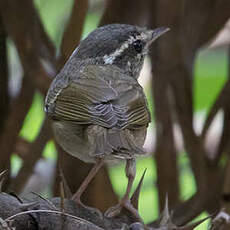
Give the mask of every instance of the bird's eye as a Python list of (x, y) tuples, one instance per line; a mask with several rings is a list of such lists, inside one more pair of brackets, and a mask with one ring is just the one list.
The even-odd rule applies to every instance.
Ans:
[(143, 44), (142, 44), (141, 40), (136, 40), (133, 44), (133, 46), (136, 51), (136, 52), (141, 53), (143, 48)]

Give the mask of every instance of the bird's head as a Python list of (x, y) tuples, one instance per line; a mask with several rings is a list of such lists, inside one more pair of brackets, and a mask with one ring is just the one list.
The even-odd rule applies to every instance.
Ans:
[(143, 64), (144, 58), (148, 52), (149, 46), (160, 36), (170, 29), (163, 27), (152, 30), (149, 30), (145, 28), (130, 25), (122, 24), (111, 24), (98, 28), (92, 32), (84, 39), (73, 53), (71, 57), (74, 57), (82, 59), (93, 59), (97, 60), (101, 64), (110, 65), (114, 65), (122, 69), (126, 73), (134, 77), (134, 78), (138, 78), (141, 69)]

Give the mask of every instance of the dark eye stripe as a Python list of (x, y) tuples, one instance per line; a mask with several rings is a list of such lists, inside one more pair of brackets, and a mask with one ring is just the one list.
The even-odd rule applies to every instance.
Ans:
[(141, 53), (143, 48), (143, 44), (141, 40), (136, 40), (133, 44), (133, 46), (136, 51), (136, 52)]

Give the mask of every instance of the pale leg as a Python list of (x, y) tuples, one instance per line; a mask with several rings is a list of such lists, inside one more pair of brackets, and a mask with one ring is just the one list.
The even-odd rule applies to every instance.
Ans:
[(143, 221), (138, 212), (133, 206), (130, 201), (129, 195), (135, 178), (136, 172), (136, 163), (135, 159), (128, 159), (126, 163), (126, 175), (128, 179), (128, 183), (125, 194), (121, 200), (118, 205), (115, 206), (110, 208), (105, 212), (105, 216), (109, 217), (113, 217), (119, 215), (120, 211), (121, 213), (122, 208), (125, 208), (131, 212), (138, 221), (143, 222)]
[(81, 196), (88, 186), (89, 184), (95, 176), (99, 170), (103, 165), (104, 164), (104, 160), (102, 159), (98, 159), (98, 160), (95, 164), (93, 168), (92, 168), (87, 176), (84, 180), (83, 182), (75, 194), (73, 195), (72, 200), (76, 201), (77, 203), (82, 205), (81, 200), (80, 201)]

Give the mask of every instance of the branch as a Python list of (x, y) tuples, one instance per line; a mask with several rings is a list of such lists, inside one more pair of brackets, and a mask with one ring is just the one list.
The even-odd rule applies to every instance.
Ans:
[(33, 86), (31, 84), (27, 76), (24, 76), (22, 84), (22, 86), (20, 94), (15, 100), (12, 104), (11, 109), (4, 127), (4, 129), (0, 137), (0, 147), (1, 151), (0, 158), (0, 171), (2, 171), (8, 167), (9, 167), (11, 154), (12, 154), (15, 149), (17, 138), (23, 124), (23, 122), (28, 111), (32, 103), (34, 91), (35, 90)]
[(6, 39), (6, 33), (4, 27), (2, 23), (1, 16), (0, 18), (0, 62), (0, 71), (1, 69), (0, 76), (0, 99), (1, 97), (0, 104), (0, 133), (2, 132), (4, 123), (8, 112), (9, 107), (9, 103), (8, 84), (8, 75), (7, 58)]
[(212, 230), (228, 230), (230, 226), (230, 217), (228, 213), (227, 213), (223, 210), (219, 212), (216, 217), (212, 220), (211, 225), (209, 229)]
[[(25, 117), (31, 105), (36, 85), (42, 93), (46, 93), (48, 86), (51, 81), (50, 75), (52, 77), (56, 72), (55, 67), (54, 56), (55, 50), (50, 40), (46, 35), (32, 1), (28, 0), (19, 1), (9, 0), (0, 0), (0, 13), (5, 29), (10, 37), (13, 39), (20, 57), (24, 72), (23, 82), (20, 95), (19, 96), (12, 105), (8, 118), (5, 125), (3, 133), (0, 138), (0, 146), (1, 150), (0, 163), (0, 170), (10, 166), (10, 157), (15, 148), (16, 142)], [(45, 67), (49, 66), (49, 71)], [(7, 173), (11, 173), (9, 169)]]
[[(221, 209), (225, 211), (223, 212), (226, 212), (226, 214), (230, 215), (230, 183), (230, 157), (228, 153), (227, 157), (228, 157), (225, 167), (224, 174), (224, 180), (221, 193)], [(229, 147), (229, 144), (228, 145)]]
[[(39, 56), (45, 58), (43, 59), (47, 59), (54, 60), (55, 48), (46, 33), (42, 25), (41, 21), (32, 1), (25, 0), (18, 2), (13, 1), (15, 0), (1, 0), (0, 5), (1, 9), (1, 13), (3, 20), (5, 26), (8, 33), (14, 40), (20, 53), (25, 52), (24, 56), (26, 56), (26, 53), (32, 55), (36, 53)], [(33, 28), (33, 30), (29, 30), (29, 28)]]
[(21, 192), (34, 170), (35, 165), (42, 155), (42, 152), (47, 142), (51, 137), (51, 128), (49, 124), (49, 122), (46, 117), (39, 134), (34, 142), (29, 144), (27, 152), (23, 160), (23, 164), (16, 177), (12, 180), (11, 187), (14, 192), (19, 193)]
[(20, 158), (24, 159), (27, 154), (28, 154), (28, 150), (30, 146), (30, 142), (21, 137), (18, 137), (17, 142), (15, 148), (15, 152)]
[[(172, 108), (170, 104), (170, 100), (169, 89), (167, 81), (164, 74), (160, 70), (159, 68), (155, 68), (153, 74), (152, 85), (152, 89), (154, 97), (154, 107), (156, 126), (156, 148), (154, 151), (154, 157), (156, 161), (157, 173), (157, 182), (160, 210), (162, 210), (164, 206), (166, 194), (168, 194), (169, 199), (170, 203), (170, 207), (174, 206), (178, 203), (179, 199), (179, 189), (177, 161), (176, 150), (174, 139), (173, 130), (173, 121), (172, 117), (173, 112)], [(151, 53), (151, 57), (154, 55)]]
[(139, 0), (125, 0), (127, 1), (119, 0), (114, 1), (112, 0), (108, 0), (105, 4), (105, 10), (100, 22), (100, 26), (101, 25), (116, 23), (124, 23), (136, 25), (145, 25), (148, 17), (150, 13), (149, 8), (149, 2), (151, 2), (151, 0), (146, 0), (143, 5), (143, 1)]
[[(224, 26), (228, 19), (229, 19), (230, 3), (228, 0), (204, 0), (202, 1), (196, 0), (192, 1), (187, 1), (182, 5), (181, 16), (182, 20), (181, 33), (181, 44), (183, 48), (183, 52), (186, 63), (188, 59), (187, 55), (190, 55), (190, 51), (192, 50), (196, 52), (198, 48), (199, 48), (211, 41)], [(189, 65), (189, 63), (186, 64)]]
[(65, 199), (64, 202), (65, 212), (60, 210), (61, 206), (61, 200), (59, 197), (48, 200), (46, 199), (34, 197), (29, 201), (21, 202), (13, 196), (9, 195), (5, 193), (0, 193), (0, 229), (3, 223), (6, 227), (11, 226), (11, 221), (14, 220), (14, 226), (18, 230), (23, 230), (28, 229), (32, 230), (37, 229), (44, 229), (51, 230), (55, 229), (72, 230), (78, 229), (93, 230), (108, 230), (123, 229), (124, 226), (129, 226), (132, 222), (132, 218), (127, 215), (123, 214), (123, 216), (118, 218), (107, 218), (105, 217), (101, 218), (102, 214), (98, 215), (95, 211), (90, 208), (84, 207), (80, 205), (77, 205), (74, 201)]
[[(205, 123), (204, 126), (202, 134), (204, 135), (203, 138), (205, 138), (207, 134), (207, 130), (208, 130), (218, 110), (222, 108), (224, 113), (224, 116), (222, 133), (216, 152), (214, 155), (215, 156), (213, 160), (212, 161), (213, 164), (218, 164), (221, 158), (221, 157), (224, 153), (229, 151), (229, 146), (230, 146), (229, 142), (230, 136), (230, 107), (229, 103), (230, 85), (230, 60), (228, 60), (228, 81), (226, 83), (214, 104), (211, 109), (210, 113), (209, 113)], [(230, 48), (228, 48), (228, 59), (230, 58)]]
[(74, 3), (71, 16), (70, 17), (69, 22), (65, 29), (61, 45), (62, 61), (63, 65), (66, 62), (70, 55), (79, 43), (82, 35), (82, 32), (88, 8), (88, 0), (75, 0)]
[(207, 135), (207, 133), (217, 113), (221, 108), (228, 103), (228, 97), (230, 93), (230, 80), (228, 80), (225, 84), (211, 108), (208, 114), (204, 123), (204, 124), (201, 135), (204, 140)]
[[(181, 22), (184, 20), (180, 17), (181, 11), (181, 6), (180, 2), (164, 1), (157, 1), (153, 7), (153, 12), (151, 22), (152, 27), (161, 25), (171, 28), (171, 31), (158, 40), (152, 50), (152, 54), (151, 54), (153, 66), (153, 73), (155, 70), (155, 78), (157, 77), (163, 79), (166, 83), (162, 86), (156, 85), (154, 89), (161, 86), (161, 93), (166, 91), (172, 93), (168, 97), (168, 104), (173, 107), (178, 121), (180, 125), (186, 150), (189, 156), (191, 165), (196, 181), (198, 189), (205, 191), (206, 184), (205, 171), (204, 151), (198, 137), (196, 135), (193, 128), (193, 115), (192, 82), (192, 74), (185, 64), (182, 55), (181, 38), (180, 34), (181, 26)], [(170, 112), (167, 104), (162, 112), (160, 116), (169, 116), (164, 114), (166, 114)], [(172, 9), (166, 18), (162, 12), (167, 12), (167, 9)], [(153, 99), (161, 106), (161, 97)], [(191, 61), (190, 65), (193, 66), (194, 56), (192, 52), (191, 57)], [(162, 136), (162, 143), (166, 142), (165, 136)], [(160, 129), (163, 124), (159, 122)], [(165, 128), (165, 132), (167, 132), (167, 128)], [(169, 136), (168, 137), (167, 141), (168, 143)]]
[(0, 0), (0, 10), (4, 24), (8, 34), (13, 40), (16, 46), (24, 71), (35, 83), (42, 93), (46, 93), (47, 90), (52, 77), (56, 74), (56, 69), (59, 67), (55, 60), (55, 49), (53, 45), (48, 37), (45, 32), (37, 12), (34, 7), (33, 1), (27, 0), (20, 1), (8, 0)]

